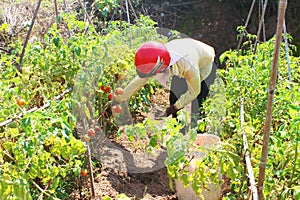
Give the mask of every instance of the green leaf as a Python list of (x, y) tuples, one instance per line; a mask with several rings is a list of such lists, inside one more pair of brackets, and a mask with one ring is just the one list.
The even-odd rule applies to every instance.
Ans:
[(184, 187), (188, 187), (189, 185), (189, 177), (187, 173), (185, 173), (181, 175), (180, 179), (182, 182), (184, 186)]
[(55, 45), (55, 46), (59, 48), (60, 46), (60, 38), (56, 37), (54, 39), (53, 37), (53, 42)]
[(294, 193), (294, 198), (295, 200), (299, 200), (300, 198), (300, 186), (295, 186), (293, 187)]
[(62, 18), (61, 14), (60, 16), (59, 14), (57, 18), (57, 23), (60, 23)]
[(117, 195), (117, 199), (120, 200), (130, 200), (129, 196), (128, 198), (124, 193)]
[(155, 147), (159, 146), (158, 145), (156, 139), (153, 137), (151, 137), (150, 142), (150, 146)]
[(21, 119), (21, 127), (26, 133), (30, 133), (32, 129), (31, 126), (31, 118), (29, 117), (25, 117)]

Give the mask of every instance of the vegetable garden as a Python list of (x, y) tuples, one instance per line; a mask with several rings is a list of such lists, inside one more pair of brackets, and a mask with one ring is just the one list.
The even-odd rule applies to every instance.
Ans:
[[(107, 20), (107, 16), (115, 11), (118, 6), (118, 1), (95, 1), (93, 7), (85, 9), (79, 6), (80, 12), (65, 12), (57, 15), (57, 19), (40, 37), (28, 42), (24, 37), (11, 37), (11, 24), (2, 22), (0, 29), (0, 39), (6, 42), (5, 51), (1, 49), (0, 68), (1, 77), (0, 92), (0, 199), (69, 199), (72, 192), (79, 189), (80, 199), (136, 199), (123, 193), (114, 198), (107, 195), (100, 196), (94, 189), (94, 178), (101, 174), (95, 169), (101, 168), (101, 160), (94, 153), (95, 143), (104, 138), (114, 141), (124, 140), (135, 151), (154, 152), (163, 146), (168, 154), (164, 162), (170, 181), (169, 186), (174, 190), (173, 181), (179, 178), (185, 186), (191, 185), (194, 191), (200, 196), (210, 182), (222, 184), (226, 177), (230, 182), (228, 191), (223, 193), (222, 199), (255, 199), (255, 193), (249, 177), (253, 176), (257, 183), (261, 166), (265, 164), (261, 160), (267, 116), (269, 88), (274, 62), (276, 38), (257, 44), (256, 52), (253, 51), (257, 36), (247, 33), (240, 49), (226, 51), (218, 59), (227, 67), (217, 70), (217, 76), (211, 88), (210, 95), (204, 104), (205, 118), (198, 121), (198, 127), (189, 129), (189, 114), (184, 110), (180, 111), (180, 123), (173, 119), (165, 118), (163, 125), (156, 119), (145, 117), (153, 107), (151, 97), (164, 89), (154, 78), (124, 104), (118, 114), (112, 112), (113, 96), (117, 88), (123, 88), (136, 75), (133, 63), (135, 50), (142, 43), (151, 40), (166, 42), (170, 37), (179, 35), (177, 31), (157, 28), (157, 24), (147, 16), (140, 16), (134, 22), (118, 20)], [(297, 47), (292, 45), (293, 40), (290, 35), (284, 43), (280, 43), (280, 52), (278, 56), (278, 69), (276, 90), (271, 94), (274, 95), (272, 115), (270, 125), (268, 148), (263, 188), (255, 183), (254, 188), (261, 191), (265, 199), (300, 199), (300, 161), (299, 157), (300, 137), (300, 57), (293, 56)], [(195, 141), (198, 129), (220, 137), (221, 141), (216, 147), (209, 149), (198, 147), (198, 151), (207, 153), (191, 175), (186, 169), (192, 158), (188, 154)], [(100, 12), (101, 18), (91, 24), (88, 12)], [(245, 27), (238, 27), (240, 38)], [(181, 132), (182, 127), (188, 131), (185, 136)], [(249, 158), (253, 174), (249, 174), (249, 162)], [(245, 139), (247, 139), (247, 148), (245, 148)], [(48, 1), (41, 6), (49, 5)]]

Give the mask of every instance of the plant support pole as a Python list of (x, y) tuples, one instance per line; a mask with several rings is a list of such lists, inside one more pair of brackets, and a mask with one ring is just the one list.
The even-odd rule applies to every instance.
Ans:
[(130, 22), (131, 24), (130, 19), (129, 10), (128, 1), (129, 0), (125, 0), (126, 7), (127, 17), (127, 21), (129, 30), (130, 38), (130, 49), (132, 49), (132, 38), (131, 27)]
[(19, 66), (17, 68), (20, 73), (22, 73), (22, 69), (23, 59), (25, 52), (26, 46), (27, 46), (30, 35), (33, 28), (36, 17), (41, 4), (41, 1), (43, 0), (39, 0), (35, 11), (34, 14), (32, 21), (25, 40), (22, 51), (20, 58)]
[(246, 134), (244, 130), (243, 131), (244, 119), (244, 102), (242, 98), (240, 109), (240, 118), (242, 131), (243, 139), (243, 143), (245, 154), (245, 158), (248, 175), (249, 180), (250, 184), (250, 189), (252, 193), (252, 199), (254, 200), (258, 200), (258, 193), (255, 181), (254, 175), (253, 168), (251, 164), (251, 161), (248, 149), (248, 143)]
[(283, 24), (284, 40), (285, 44), (285, 48), (287, 61), (288, 67), (288, 77), (290, 82), (292, 82), (291, 70), (290, 65), (289, 50), (288, 46), (287, 33), (285, 21), (284, 19)]
[(246, 31), (246, 29), (250, 20), (251, 15), (255, 4), (255, 0), (253, 0), (253, 1), (250, 8), (247, 19), (245, 25), (245, 26), (240, 39), (238, 45), (237, 50), (238, 52), (242, 43), (242, 41)]
[(264, 23), (264, 18), (267, 5), (268, 1), (269, 0), (266, 0), (264, 4), (264, 6), (262, 12), (261, 18), (260, 20), (258, 29), (257, 34), (256, 41), (255, 41), (253, 53), (256, 54), (256, 50), (258, 41), (260, 37), (262, 27), (263, 21)]
[(282, 38), (282, 28), (286, 9), (287, 5), (287, 0), (280, 0), (279, 3), (278, 19), (276, 33), (276, 38), (274, 50), (272, 69), (271, 74), (270, 81), (270, 85), (268, 91), (268, 102), (267, 106), (266, 119), (264, 131), (263, 142), (262, 151), (260, 161), (259, 171), (258, 182), (258, 189), (259, 199), (262, 200), (263, 198), (263, 188), (265, 173), (266, 164), (268, 151), (268, 145), (270, 137), (270, 129), (272, 114), (272, 107), (276, 85), (276, 81), (278, 68), (278, 59), (280, 50), (280, 46)]

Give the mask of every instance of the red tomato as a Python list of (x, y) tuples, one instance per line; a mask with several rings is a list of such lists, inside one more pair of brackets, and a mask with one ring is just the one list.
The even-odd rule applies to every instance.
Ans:
[(113, 96), (113, 94), (111, 93), (108, 95), (108, 99), (111, 100), (112, 100)]
[(25, 104), (25, 100), (23, 99), (17, 99), (16, 101), (19, 106), (23, 106)]
[(108, 85), (105, 89), (105, 92), (109, 93), (111, 91), (111, 87), (109, 86)]
[(121, 113), (122, 111), (122, 107), (118, 105), (117, 106), (113, 106), (112, 108), (112, 112), (115, 113)]
[(103, 91), (105, 91), (105, 86), (103, 85), (101, 85), (100, 89)]
[(95, 133), (94, 129), (89, 129), (88, 131), (88, 135), (91, 137), (92, 137), (96, 134)]
[(95, 131), (100, 131), (100, 127), (99, 126), (95, 126)]
[(88, 173), (87, 169), (82, 169), (80, 172), (81, 176), (85, 177)]

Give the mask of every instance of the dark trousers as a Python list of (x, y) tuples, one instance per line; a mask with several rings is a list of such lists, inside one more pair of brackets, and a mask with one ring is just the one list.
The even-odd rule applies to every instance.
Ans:
[[(201, 83), (201, 91), (200, 93), (195, 100), (192, 101), (191, 110), (191, 118), (192, 116), (191, 122), (191, 126), (194, 127), (197, 125), (197, 120), (202, 119), (200, 118), (204, 117), (204, 112), (200, 110), (202, 109), (202, 104), (205, 100), (208, 95), (209, 91), (209, 89), (204, 79)], [(169, 99), (170, 105), (171, 105), (175, 104), (177, 100), (181, 97), (181, 95), (187, 92), (188, 88), (185, 78), (181, 78), (177, 76), (173, 76), (172, 79), (171, 83), (171, 87)], [(173, 114), (172, 117), (175, 118), (177, 117), (177, 114)]]

